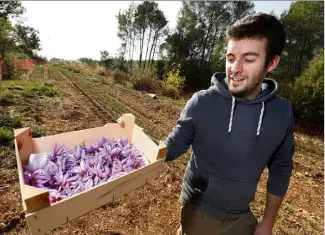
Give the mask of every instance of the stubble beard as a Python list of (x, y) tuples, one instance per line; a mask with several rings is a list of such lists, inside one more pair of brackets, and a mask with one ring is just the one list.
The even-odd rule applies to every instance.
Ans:
[[(259, 74), (250, 78), (246, 77), (243, 78), (248, 79), (248, 82), (254, 81), (250, 84), (246, 84), (242, 89), (238, 90), (234, 89), (230, 86), (230, 82), (232, 75), (228, 76), (227, 75), (227, 79), (229, 90), (234, 96), (246, 98), (246, 97), (250, 97), (251, 95), (255, 93), (255, 91), (260, 90), (263, 79), (265, 76), (267, 72), (267, 69), (263, 69)], [(241, 76), (236, 76), (239, 77)]]

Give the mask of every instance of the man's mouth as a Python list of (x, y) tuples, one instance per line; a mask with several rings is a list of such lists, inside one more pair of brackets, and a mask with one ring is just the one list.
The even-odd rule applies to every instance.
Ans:
[(245, 78), (239, 77), (231, 77), (232, 80), (238, 82), (245, 80)]

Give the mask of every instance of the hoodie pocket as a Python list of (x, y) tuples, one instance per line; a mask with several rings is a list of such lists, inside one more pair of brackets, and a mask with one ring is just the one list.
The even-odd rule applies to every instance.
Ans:
[(225, 180), (220, 179), (209, 175), (209, 181), (208, 186), (206, 190), (202, 196), (203, 201), (210, 206), (216, 208), (227, 211), (231, 211), (235, 213), (237, 212), (239, 213), (249, 211), (249, 205), (254, 199), (257, 187), (257, 182), (248, 183), (236, 182)]
[(191, 167), (187, 167), (187, 168), (184, 175), (184, 179), (182, 187), (182, 196), (183, 200), (187, 201), (191, 201), (194, 203), (198, 198), (198, 197), (202, 195), (206, 189), (208, 185), (208, 179), (207, 177), (203, 177), (202, 175), (198, 173), (194, 173), (190, 168)]

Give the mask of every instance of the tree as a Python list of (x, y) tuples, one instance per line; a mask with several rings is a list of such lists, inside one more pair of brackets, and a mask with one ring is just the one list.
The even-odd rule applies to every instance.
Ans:
[(150, 21), (152, 18), (152, 14), (154, 11), (158, 6), (158, 4), (154, 2), (144, 1), (144, 2), (138, 5), (136, 10), (135, 15), (134, 25), (137, 36), (140, 42), (139, 55), (139, 67), (141, 67), (144, 46), (145, 34), (147, 30), (150, 25)]
[[(157, 9), (153, 12), (153, 14), (151, 20), (151, 27), (154, 33), (152, 42), (149, 55), (148, 62), (153, 61), (157, 45), (160, 37), (163, 37), (167, 35), (168, 33), (168, 28), (165, 28), (168, 22), (165, 17), (163, 12), (161, 10)], [(149, 34), (149, 38), (148, 42), (147, 51), (148, 51), (150, 39), (151, 34)]]
[(12, 36), (14, 29), (11, 24), (8, 20), (4, 18), (0, 18), (0, 56), (5, 54), (6, 53), (15, 49), (15, 42), (13, 36)]
[(86, 58), (85, 57), (77, 59), (82, 63), (90, 66), (95, 66), (99, 63), (97, 61), (90, 58)]
[(300, 76), (310, 60), (315, 57), (318, 51), (323, 48), (324, 38), (324, 2), (320, 1), (319, 2), (307, 1), (298, 1), (291, 4), (289, 11), (284, 12), (281, 16), (281, 20), (285, 28), (287, 39), (282, 58), (281, 66), (282, 70), (288, 70), (287, 77), (292, 80), (293, 79)]
[(14, 28), (9, 20), (9, 18), (16, 18), (18, 17), (25, 12), (25, 9), (19, 1), (0, 1), (0, 56), (3, 55), (8, 52), (13, 51), (16, 47), (14, 33)]
[(139, 53), (139, 66), (144, 67), (152, 61), (156, 52), (156, 47), (159, 47), (160, 39), (166, 36), (168, 30), (166, 26), (167, 25), (167, 21), (162, 11), (158, 8), (158, 4), (154, 2), (145, 1), (137, 5), (133, 3), (130, 4), (128, 9), (122, 12), (120, 11), (117, 16), (118, 22), (118, 36), (121, 40), (121, 46), (119, 50), (121, 63), (125, 64), (125, 60), (129, 59), (129, 66), (132, 70), (132, 65), (135, 48)]
[(295, 82), (291, 90), (291, 98), (293, 105), (295, 111), (303, 120), (311, 122), (316, 124), (323, 125), (324, 119), (324, 61), (324, 50), (322, 49), (319, 53), (314, 59), (309, 62), (309, 66), (303, 73)]
[(104, 51), (100, 51), (101, 57), (101, 64), (106, 68), (111, 68), (113, 64), (113, 59), (106, 50), (102, 50)]
[(200, 1), (196, 2), (192, 1), (184, 2), (177, 22), (176, 30), (167, 38), (165, 46), (169, 60), (177, 63), (181, 63), (188, 84), (197, 87), (205, 87), (209, 84), (209, 80), (212, 70), (211, 64), (219, 62), (211, 60), (221, 58), (224, 52), (219, 48), (223, 48), (225, 43), (224, 39), (227, 26), (233, 21), (253, 12), (254, 4), (250, 2), (240, 2)]
[(41, 50), (40, 45), (39, 32), (33, 28), (28, 26), (20, 25), (16, 25), (15, 30), (17, 37), (17, 45), (20, 50), (24, 53), (31, 57), (34, 57), (35, 53), (35, 51)]
[(8, 19), (10, 17), (14, 17), (12, 18), (18, 17), (24, 13), (25, 11), (25, 9), (22, 5), (20, 1), (0, 1), (0, 18)]
[(11, 25), (10, 18), (19, 18), (19, 16), (25, 12), (25, 8), (22, 5), (20, 1), (0, 1), (0, 47), (1, 49), (0, 53), (3, 54), (10, 52), (16, 51), (21, 53), (25, 53), (27, 56), (32, 57), (36, 56), (35, 52), (40, 50), (40, 45), (39, 32), (33, 28), (22, 24), (18, 24), (14, 27)]
[(228, 3), (228, 11), (230, 15), (230, 22), (233, 23), (238, 20), (246, 16), (247, 15), (254, 13), (254, 3), (247, 1), (232, 1)]

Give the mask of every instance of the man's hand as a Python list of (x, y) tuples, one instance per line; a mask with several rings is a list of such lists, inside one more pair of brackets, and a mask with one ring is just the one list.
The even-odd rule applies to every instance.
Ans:
[(260, 224), (256, 229), (254, 233), (254, 235), (272, 235), (272, 228), (271, 226), (267, 226), (267, 225)]
[[(117, 121), (117, 123), (120, 127), (125, 128), (125, 124), (123, 120), (121, 119), (123, 118), (119, 118)], [(103, 125), (105, 126), (109, 125), (107, 124)]]

